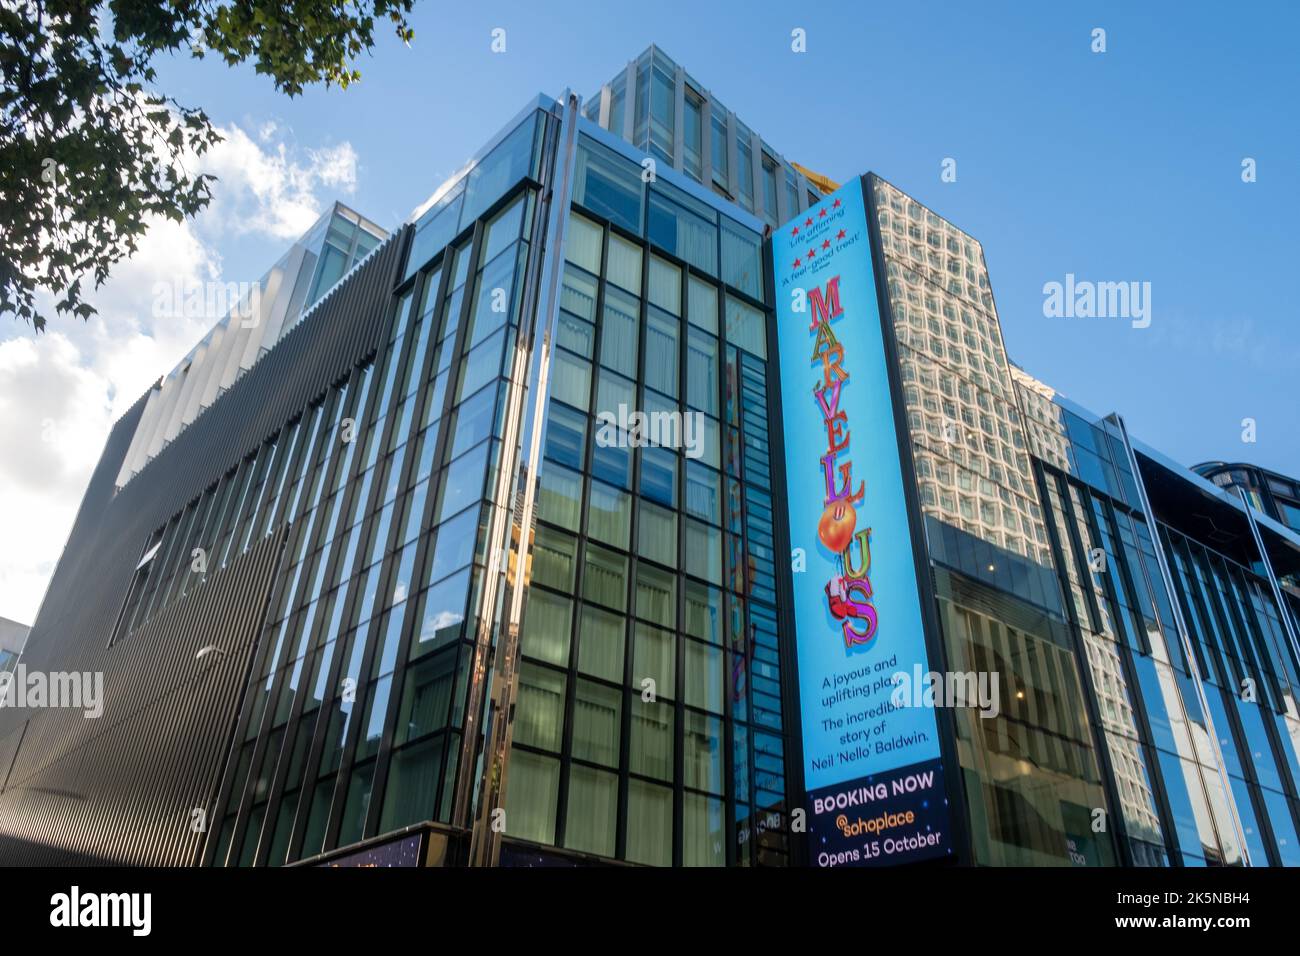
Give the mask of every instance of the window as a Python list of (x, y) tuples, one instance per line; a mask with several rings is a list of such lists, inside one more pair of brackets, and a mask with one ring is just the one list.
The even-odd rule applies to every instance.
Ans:
[(671, 572), (659, 569), (646, 564), (640, 564), (637, 570), (636, 593), (636, 615), (645, 620), (667, 627), (674, 627), (676, 615), (676, 576)]
[(584, 606), (581, 613), (578, 664), (579, 672), (622, 684), (624, 664), (625, 618), (590, 606)]
[(682, 274), (679, 268), (653, 254), (649, 261), (647, 296), (651, 304), (660, 307), (675, 316), (681, 316), (681, 284)]
[[(633, 773), (671, 782), (673, 775), (673, 737), (674, 713), (672, 708), (663, 706), (661, 701), (647, 703), (643, 701), (639, 682), (631, 691), (629, 697), (632, 710), (631, 743), (629, 766)], [(657, 688), (661, 698), (664, 693), (664, 681), (656, 679)], [(634, 817), (630, 807), (628, 816), (630, 825)]]
[(539, 589), (533, 589), (528, 594), (526, 615), (524, 619), (521, 643), (522, 654), (561, 666), (567, 666), (569, 654), (569, 641), (572, 616), (572, 600)]
[(715, 184), (725, 190), (728, 185), (728, 131), (726, 117), (714, 111), (711, 120), (712, 126), (711, 131), (712, 177)]
[(627, 603), (625, 583), (627, 578), (627, 559), (590, 543), (587, 547), (583, 574), (582, 597), (586, 600), (591, 601), (621, 612), (626, 610)]
[(703, 100), (697, 93), (688, 87), (684, 94), (684, 110), (683, 155), (685, 171), (697, 181), (702, 181), (702, 122)]
[(621, 706), (624, 694), (621, 690), (585, 680), (579, 680), (575, 697), (572, 746), (574, 758), (613, 767), (618, 765), (620, 746)]
[(159, 529), (151, 537), (150, 541), (137, 564), (134, 576), (109, 643), (111, 646), (130, 629), (132, 620), (141, 601), (155, 559), (163, 543), (163, 529)]
[(575, 213), (570, 216), (565, 242), (566, 260), (579, 266), (593, 274), (599, 274), (601, 265), (603, 231), (599, 225), (584, 217)]
[(766, 358), (766, 325), (764, 313), (736, 299), (729, 296), (727, 300), (726, 328), (728, 341), (761, 358)]
[(665, 395), (674, 397), (678, 395), (680, 321), (657, 308), (651, 307), (647, 315), (645, 380), (648, 388), (652, 388)]
[(638, 553), (642, 557), (670, 567), (675, 566), (677, 562), (677, 513), (642, 500), (640, 504), (640, 510), (638, 530)]
[(407, 277), (413, 274), (446, 246), (457, 234), (466, 181), (463, 177), (456, 185), (422, 216), (417, 223), (408, 258)]
[(541, 843), (554, 843), (560, 769), (559, 760), (512, 748), (506, 799), (507, 832), (511, 835)]
[(642, 252), (641, 247), (618, 236), (610, 235), (609, 254), (606, 275), (607, 280), (635, 295), (639, 295), (642, 283)]
[(688, 308), (688, 319), (691, 324), (698, 326), (716, 336), (718, 331), (717, 309), (718, 305), (718, 292), (714, 286), (692, 276), (689, 281)]
[(539, 483), (538, 500), (538, 515), (540, 519), (577, 532), (582, 486), (582, 477), (574, 472), (550, 464), (542, 470)]
[(717, 275), (717, 238), (716, 216), (703, 205), (665, 183), (660, 183), (651, 189), (647, 228), (648, 237), (654, 244), (712, 275)]
[(513, 736), (514, 743), (556, 752), (561, 748), (566, 679), (564, 674), (526, 662), (520, 666), (516, 715)]
[(525, 176), (536, 175), (534, 147), (540, 125), (534, 114), (523, 122), (469, 172), (461, 224), (463, 228)]
[(759, 237), (723, 216), (722, 221), (722, 277), (724, 281), (755, 299), (762, 299), (762, 270)]
[(612, 287), (607, 287), (604, 307), (601, 352), (601, 364), (630, 377), (635, 377), (637, 368), (637, 347), (640, 304), (639, 299)]
[(694, 328), (689, 328), (688, 336), (686, 383), (688, 405), (714, 416), (718, 416), (718, 342), (713, 336)]
[(571, 849), (612, 857), (615, 851), (618, 797), (617, 775), (575, 764), (570, 771), (565, 845)]
[(657, 63), (652, 71), (651, 86), (650, 132), (650, 149), (660, 160), (671, 166), (673, 162), (674, 148), (674, 79)]
[(650, 865), (667, 866), (672, 864), (673, 826), (672, 789), (632, 778), (629, 782), (627, 818), (627, 858), (631, 861)]
[(737, 140), (737, 158), (738, 162), (737, 177), (740, 204), (748, 210), (753, 211), (755, 197), (753, 171), (753, 155), (750, 143), (751, 135), (749, 131), (738, 124)]
[(631, 499), (629, 494), (594, 480), (591, 484), (588, 512), (588, 530), (593, 539), (626, 550), (630, 531)]
[(574, 200), (589, 209), (631, 231), (639, 234), (641, 230), (643, 195), (640, 170), (637, 165), (585, 137), (580, 142), (577, 160), (574, 190)]
[(773, 225), (778, 224), (778, 202), (777, 169), (776, 162), (764, 152), (762, 156), (762, 170), (764, 205), (763, 214), (766, 221)]

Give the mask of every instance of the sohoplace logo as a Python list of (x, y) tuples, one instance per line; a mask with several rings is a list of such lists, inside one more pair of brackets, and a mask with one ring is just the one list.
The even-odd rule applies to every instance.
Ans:
[(817, 468), (824, 506), (817, 528), (819, 542), (833, 557), (836, 571), (824, 586), (828, 610), (840, 626), (847, 651), (871, 644), (878, 630), (878, 621), (869, 574), (871, 527), (859, 527), (858, 511), (865, 502), (865, 483), (859, 480), (855, 491), (851, 463), (846, 454), (850, 444), (850, 423), (846, 409), (840, 408), (843, 389), (850, 379), (844, 345), (837, 338), (831, 324), (844, 314), (838, 275), (828, 280), (824, 290), (815, 286), (806, 294), (811, 313), (809, 333), (815, 336), (811, 362), (821, 373), (813, 388), (813, 397), (825, 429), (828, 442)]

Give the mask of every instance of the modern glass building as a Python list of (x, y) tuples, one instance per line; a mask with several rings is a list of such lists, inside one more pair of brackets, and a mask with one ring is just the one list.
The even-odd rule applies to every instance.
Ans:
[[(1129, 438), (1121, 420), (1080, 410), (1009, 362), (979, 242), (871, 174), (840, 189), (784, 159), (655, 47), (589, 100), (538, 97), (390, 236), (341, 206), (304, 240), (281, 304), (250, 324), (228, 321), (115, 425), (22, 656), (29, 670), (103, 671), (107, 701), (98, 721), (54, 709), (0, 711), (0, 854), (15, 863), (788, 866), (826, 863), (816, 827), (804, 654), (820, 628), (796, 603), (803, 538), (787, 507), (804, 487), (789, 465), (791, 393), (781, 347), (808, 330), (777, 319), (792, 295), (777, 276), (774, 226), (815, 229), (852, 189), (868, 214), (835, 255), (870, 270), (898, 436), (901, 525), (913, 527), (914, 578), (930, 668), (999, 675), (995, 717), (959, 705), (934, 712), (945, 828), (938, 865), (1285, 865), (1299, 862), (1300, 712), (1296, 712), (1300, 537), (1279, 520)], [(856, 351), (828, 273), (817, 279), (812, 313)], [(883, 516), (862, 568), (891, 561)]]
[(1208, 462), (1193, 467), (1196, 472), (1221, 487), (1233, 491), (1241, 488), (1254, 508), (1294, 530), (1300, 531), (1300, 481), (1255, 465), (1242, 463)]

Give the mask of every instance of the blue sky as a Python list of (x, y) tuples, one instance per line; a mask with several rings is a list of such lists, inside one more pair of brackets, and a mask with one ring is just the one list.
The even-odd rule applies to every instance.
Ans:
[[(200, 102), (220, 124), (279, 122), (302, 144), (349, 140), (359, 156), (357, 189), (345, 199), (386, 226), (394, 225), (537, 92), (557, 93), (567, 85), (588, 96), (653, 40), (787, 157), (840, 180), (871, 168), (982, 240), (1011, 358), (1074, 399), (1098, 412), (1122, 411), (1134, 432), (1184, 464), (1212, 458), (1245, 459), (1300, 475), (1300, 418), (1294, 390), (1300, 347), (1289, 290), (1298, 246), (1300, 141), (1293, 113), (1297, 84), (1296, 6), (1260, 4), (1238, 12), (1195, 3), (1011, 4), (817, 4), (793, 13), (785, 4), (663, 2), (616, 15), (608, 3), (504, 3), (446, 13), (418, 5), (411, 48), (385, 37), (351, 89), (312, 92), (293, 101), (275, 95), (266, 78), (208, 63), (164, 68), (163, 77), (184, 101)], [(1134, 330), (1126, 320), (1044, 318), (1042, 286), (1068, 273), (1087, 280), (1151, 282), (1152, 325)], [(271, 241), (222, 250), (232, 270), (259, 273), (280, 247)], [(507, 53), (490, 53), (490, 30), (506, 28)], [(807, 30), (808, 53), (790, 52), (790, 30)], [(1241, 182), (1242, 157), (1257, 160), (1258, 182)], [(940, 182), (941, 160), (957, 159), (957, 182)], [(1093, 27), (1107, 30), (1105, 54), (1090, 52)], [(1257, 443), (1243, 443), (1241, 420), (1257, 420)]]
[[(18, 565), (0, 565), (0, 614), (29, 620), (112, 420), (201, 336), (202, 327), (147, 320), (152, 281), (183, 272), (234, 281), (259, 278), (310, 218), (336, 196), (391, 229), (536, 94), (572, 88), (586, 97), (654, 41), (786, 157), (839, 180), (872, 169), (982, 240), (1010, 357), (1032, 373), (1095, 412), (1122, 411), (1133, 434), (1187, 465), (1208, 459), (1247, 460), (1300, 476), (1300, 423), (1294, 391), (1300, 347), (1291, 300), (1300, 213), (1300, 136), (1296, 124), (1298, 6), (1283, 2), (1235, 8), (1199, 3), (824, 3), (812, 4), (663, 2), (633, 5), (558, 2), (461, 5), (417, 3), (409, 49), (382, 29), (376, 51), (358, 63), (364, 79), (346, 91), (318, 89), (290, 101), (249, 67), (230, 69), (213, 60), (161, 62), (159, 84), (185, 104), (201, 106), (231, 138), (210, 166), (220, 175), (213, 209), (185, 227), (164, 227), (97, 297), (104, 316), (84, 329), (59, 319), (38, 341), (23, 327), (0, 328), (0, 412), (44, 399), (49, 421), (0, 416), (0, 435), (14, 473), (0, 475), (6, 522), (22, 538), (28, 523), (41, 542)], [(1045, 318), (1043, 286), (1069, 274), (1092, 281), (1151, 283), (1151, 326), (1135, 330), (1127, 320)], [(806, 30), (808, 53), (791, 53), (791, 30)], [(1091, 30), (1106, 29), (1107, 52), (1091, 53)], [(491, 30), (506, 29), (506, 53), (491, 53)], [(1244, 157), (1257, 160), (1258, 182), (1240, 180)], [(941, 162), (957, 160), (957, 182), (940, 181)], [(1256, 444), (1241, 441), (1244, 418), (1256, 419)]]

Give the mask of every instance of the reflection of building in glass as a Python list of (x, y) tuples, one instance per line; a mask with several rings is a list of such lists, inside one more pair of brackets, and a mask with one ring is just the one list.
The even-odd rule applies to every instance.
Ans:
[[(1072, 619), (1088, 648), (1093, 696), (1100, 710), (1106, 746), (1102, 752), (1115, 781), (1133, 862), (1146, 865), (1165, 859), (1187, 865), (1224, 864), (1300, 864), (1296, 837), (1295, 770), (1300, 768), (1300, 722), (1296, 721), (1297, 651), (1294, 626), (1296, 602), (1280, 583), (1300, 567), (1300, 539), (1264, 514), (1245, 511), (1241, 501), (1130, 438), (1116, 415), (1100, 419), (1053, 393), (1049, 409), (1041, 400), (1051, 391), (1023, 373), (1018, 378), (1023, 404), (1043, 427), (1032, 429)], [(1281, 765), (1293, 768), (1289, 783), (1279, 771)]]
[(1023, 431), (982, 250), (977, 241), (883, 180), (875, 179), (874, 186), (882, 244), (887, 265), (890, 299), (923, 510), (926, 514), (993, 545), (1048, 566), (1051, 561)]

